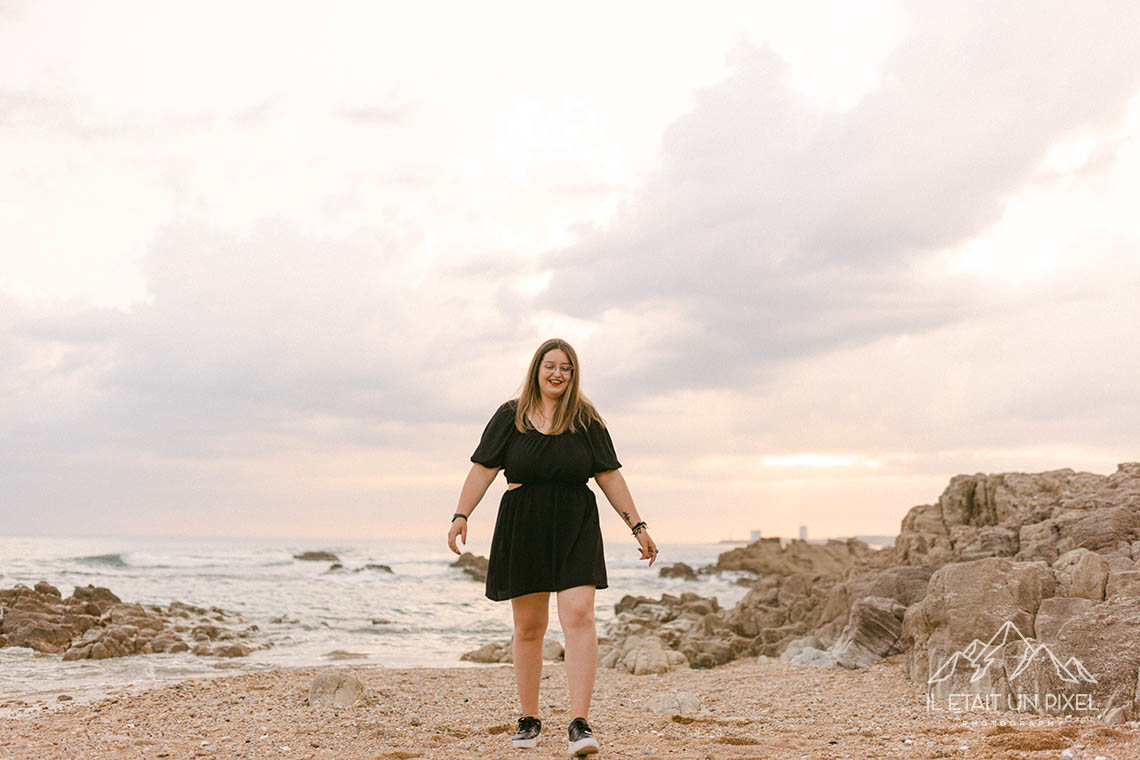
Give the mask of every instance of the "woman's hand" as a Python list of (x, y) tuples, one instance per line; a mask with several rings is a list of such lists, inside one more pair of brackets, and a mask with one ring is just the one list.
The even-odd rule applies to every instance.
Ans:
[(641, 556), (639, 559), (649, 559), (649, 567), (651, 567), (657, 558), (658, 554), (658, 548), (646, 529), (642, 529), (636, 537), (640, 546)]
[(467, 529), (467, 519), (461, 517), (453, 519), (451, 526), (448, 533), (448, 544), (450, 549), (458, 555), (462, 554), (456, 545), (456, 537), (460, 536), (463, 544), (466, 545)]

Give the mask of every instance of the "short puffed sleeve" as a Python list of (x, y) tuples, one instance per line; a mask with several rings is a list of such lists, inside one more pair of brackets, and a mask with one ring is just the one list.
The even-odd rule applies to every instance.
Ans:
[(617, 457), (611, 437), (606, 427), (599, 420), (591, 420), (586, 429), (586, 437), (592, 456), (592, 474), (619, 469), (622, 465)]
[(499, 407), (484, 429), (480, 442), (471, 457), (471, 461), (489, 468), (501, 468), (504, 464), (505, 455), (508, 444), (514, 431), (515, 408), (513, 402), (506, 402)]

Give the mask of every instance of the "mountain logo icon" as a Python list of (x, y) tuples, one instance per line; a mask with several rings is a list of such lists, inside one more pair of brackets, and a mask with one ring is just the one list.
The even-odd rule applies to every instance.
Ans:
[(1063, 664), (1049, 646), (1024, 636), (1012, 621), (1005, 621), (986, 643), (976, 638), (967, 646), (953, 653), (927, 680), (929, 686), (949, 679), (961, 668), (970, 673), (970, 683), (978, 681), (987, 673), (999, 650), (1008, 643), (1020, 643), (1025, 646), (1020, 660), (1009, 676), (1009, 681), (1013, 681), (1036, 661), (1047, 662), (1064, 683), (1098, 683), (1081, 661), (1072, 656)]

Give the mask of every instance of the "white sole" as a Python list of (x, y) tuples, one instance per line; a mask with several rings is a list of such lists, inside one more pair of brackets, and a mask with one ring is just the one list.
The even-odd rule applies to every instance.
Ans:
[(519, 740), (512, 740), (512, 745), (514, 748), (529, 749), (534, 749), (537, 745), (537, 738), (533, 739)]
[(569, 757), (579, 757), (594, 754), (598, 752), (599, 748), (596, 740), (593, 737), (580, 740), (569, 744)]

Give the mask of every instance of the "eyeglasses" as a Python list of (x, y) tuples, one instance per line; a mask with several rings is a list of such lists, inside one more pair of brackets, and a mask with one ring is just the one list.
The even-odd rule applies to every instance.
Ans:
[(541, 366), (544, 371), (553, 373), (556, 369), (561, 371), (562, 374), (569, 375), (573, 373), (573, 366), (568, 364), (559, 365), (552, 362), (544, 362)]

